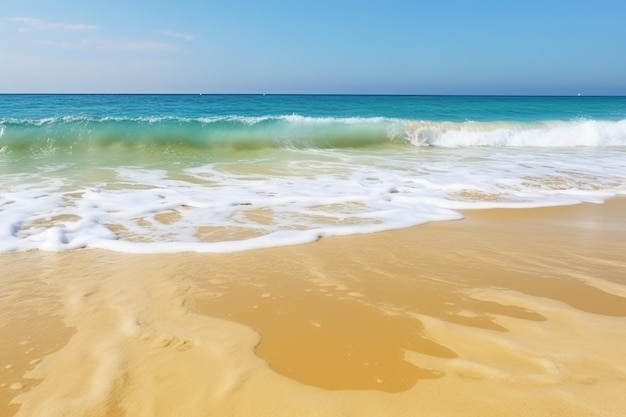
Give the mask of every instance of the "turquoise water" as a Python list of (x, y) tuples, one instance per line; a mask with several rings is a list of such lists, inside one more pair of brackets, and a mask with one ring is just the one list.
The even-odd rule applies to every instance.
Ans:
[(131, 252), (226, 251), (309, 242), (324, 236), (372, 232), (459, 218), (462, 210), (496, 207), (526, 207), (597, 202), (626, 193), (626, 97), (506, 97), (243, 95), (0, 95), (0, 251), (97, 247)]
[(343, 118), (356, 117), (378, 117), (420, 120), (463, 122), (469, 120), (485, 122), (494, 121), (515, 121), (532, 122), (544, 120), (570, 120), (582, 118), (588, 119), (619, 120), (626, 118), (626, 97), (525, 97), (489, 96), (410, 96), (290, 95), (53, 95), (9, 95), (0, 95), (0, 115), (1, 119), (38, 120), (71, 116), (95, 119), (116, 118), (188, 118), (192, 119), (229, 116), (258, 117), (298, 114), (302, 116)]

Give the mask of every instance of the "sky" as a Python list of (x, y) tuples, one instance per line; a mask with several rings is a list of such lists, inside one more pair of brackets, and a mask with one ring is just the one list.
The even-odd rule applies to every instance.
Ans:
[(490, 0), (372, 0), (366, 1), (344, 0), (178, 0), (3, 0), (0, 6), (0, 93), (247, 93), (398, 94), (626, 95), (626, 1), (620, 0), (528, 0), (524, 1)]

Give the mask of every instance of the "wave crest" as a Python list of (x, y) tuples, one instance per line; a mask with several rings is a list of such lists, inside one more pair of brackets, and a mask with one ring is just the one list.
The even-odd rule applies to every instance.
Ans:
[(614, 121), (595, 120), (549, 121), (531, 123), (509, 122), (442, 122), (385, 118), (381, 117), (359, 118), (308, 117), (294, 114), (288, 115), (254, 117), (232, 116), (196, 118), (160, 117), (120, 118), (113, 117), (97, 118), (73, 116), (39, 119), (0, 119), (0, 147), (5, 152), (73, 151), (137, 150), (141, 151), (175, 147), (179, 149), (220, 148), (235, 150), (246, 150), (272, 148), (328, 149), (337, 148), (358, 148), (375, 146), (460, 147), (572, 147), (580, 146), (597, 147), (626, 146), (626, 120)]
[(626, 120), (616, 121), (577, 120), (568, 122), (550, 121), (535, 123), (487, 122), (464, 122), (460, 123), (444, 122), (411, 121), (406, 123), (406, 139), (415, 146), (460, 147), (482, 146), (495, 147), (565, 147), (588, 146), (593, 147), (626, 146)]

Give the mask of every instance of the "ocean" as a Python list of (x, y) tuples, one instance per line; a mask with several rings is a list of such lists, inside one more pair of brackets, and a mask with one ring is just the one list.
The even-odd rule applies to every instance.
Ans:
[(97, 248), (131, 253), (226, 252), (311, 242), (321, 238), (405, 228), (429, 222), (461, 219), (463, 210), (542, 207), (602, 201), (626, 194), (626, 97), (537, 97), (274, 95), (0, 95), (0, 252)]

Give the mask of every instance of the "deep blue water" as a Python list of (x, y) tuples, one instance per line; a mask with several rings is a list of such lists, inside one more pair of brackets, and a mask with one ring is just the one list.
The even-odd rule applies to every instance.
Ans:
[(176, 117), (195, 118), (221, 116), (235, 116), (258, 117), (296, 114), (301, 116), (342, 118), (351, 117), (376, 117), (455, 122), (470, 121), (523, 121), (589, 119), (618, 120), (626, 118), (626, 97), (567, 97), (483, 96), (379, 96), (357, 95), (53, 95), (9, 95), (0, 95), (0, 121), (10, 118), (21, 119), (38, 119), (69, 116), (80, 116), (94, 118), (112, 117), (123, 118), (156, 117)]

